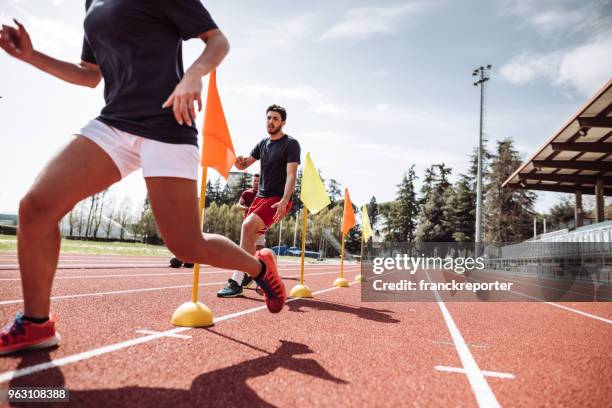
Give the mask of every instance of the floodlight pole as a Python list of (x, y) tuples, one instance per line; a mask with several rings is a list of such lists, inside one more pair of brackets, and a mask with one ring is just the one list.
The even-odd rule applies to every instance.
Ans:
[(472, 84), (476, 86), (480, 85), (480, 113), (479, 138), (477, 172), (477, 196), (476, 209), (475, 232), (475, 242), (480, 244), (482, 237), (482, 182), (483, 152), (483, 132), (484, 100), (485, 82), (489, 80), (491, 65), (487, 65), (486, 67), (481, 66), (473, 71), (472, 76), (476, 77), (476, 81)]

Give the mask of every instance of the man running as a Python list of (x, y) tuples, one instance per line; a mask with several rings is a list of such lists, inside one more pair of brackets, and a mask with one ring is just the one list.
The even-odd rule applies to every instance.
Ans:
[[(274, 253), (267, 249), (247, 252), (223, 236), (202, 233), (199, 221), (197, 186), (199, 156), (195, 124), (195, 103), (201, 109), (202, 78), (218, 66), (229, 51), (229, 43), (199, 0), (161, 1), (87, 0), (81, 62), (71, 63), (49, 57), (34, 48), (25, 27), (15, 20), (16, 27), (3, 25), (0, 34), (0, 48), (12, 56), (69, 83), (94, 88), (104, 79), (106, 105), (99, 116), (85, 125), (46, 165), (19, 204), (18, 252), (25, 313), (18, 313), (13, 322), (0, 331), (0, 356), (25, 349), (53, 347), (59, 342), (55, 318), (50, 312), (50, 294), (60, 251), (59, 221), (80, 201), (110, 186), (137, 169), (142, 168), (156, 224), (168, 248), (185, 261), (244, 271), (255, 279), (264, 292), (267, 306), (271, 312), (281, 312), (286, 298), (285, 287), (277, 272)], [(184, 73), (182, 60), (181, 41), (199, 37), (206, 45), (203, 52)]]
[[(282, 219), (291, 206), (290, 198), (295, 188), (297, 169), (300, 162), (300, 146), (297, 140), (283, 132), (283, 128), (286, 122), (287, 114), (283, 107), (276, 105), (270, 105), (266, 111), (266, 123), (269, 136), (260, 141), (253, 149), (248, 157), (239, 156), (234, 166), (240, 170), (246, 169), (256, 161), (260, 159), (260, 180), (259, 189), (253, 202), (248, 209), (242, 225), (240, 246), (251, 254), (256, 252), (256, 242), (260, 233)], [(241, 271), (235, 271), (227, 286), (222, 289), (216, 294), (220, 297), (233, 297), (238, 296), (243, 292), (243, 285), (250, 282)]]

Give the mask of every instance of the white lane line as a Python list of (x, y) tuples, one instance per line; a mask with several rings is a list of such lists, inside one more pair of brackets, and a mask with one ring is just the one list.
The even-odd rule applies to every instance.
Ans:
[[(161, 338), (185, 332), (193, 329), (189, 327), (178, 327), (175, 328), (141, 337), (94, 349), (84, 352), (57, 359), (47, 362), (34, 365), (20, 369), (5, 372), (0, 374), (0, 383), (8, 382), (12, 379), (25, 376), (52, 368), (59, 367), (85, 360), (136, 345), (146, 343)], [(226, 315), (214, 319), (215, 323), (256, 312), (262, 310), (266, 309), (266, 306), (261, 306)], [(313, 295), (327, 292), (333, 290), (339, 289), (337, 286), (331, 288), (322, 290), (313, 293)], [(287, 299), (287, 302), (298, 300), (298, 298)], [(349, 285), (355, 284), (361, 282), (351, 282)]]
[[(127, 268), (131, 269), (140, 268), (171, 268), (167, 263), (158, 263), (114, 264), (97, 263), (95, 264), (69, 264), (71, 265), (62, 264), (58, 265), (57, 270), (88, 269), (108, 269)], [(14, 271), (19, 270), (19, 264), (0, 264), (0, 270), (9, 271)], [(330, 265), (318, 265), (306, 266), (304, 267), (310, 270), (315, 269), (324, 269), (337, 266), (339, 267), (339, 265), (332, 264)], [(290, 264), (288, 265), (280, 265), (279, 267), (284, 269), (299, 270), (300, 266), (298, 265)], [(227, 271), (227, 269), (215, 268), (207, 268), (203, 270), (212, 273), (212, 271)], [(359, 268), (359, 265), (345, 265), (345, 269), (355, 269)]]
[[(181, 339), (191, 339), (192, 337), (193, 336), (178, 334), (173, 333), (169, 333), (162, 336), (165, 337), (169, 337)], [(141, 334), (156, 334), (163, 333), (163, 332), (148, 330), (137, 330), (134, 332)]]
[[(469, 382), (478, 404), (481, 407), (500, 407), (499, 403), (477, 364), (460, 332), (436, 289), (433, 292), (443, 316), (450, 333), (456, 349), (466, 373)], [(432, 282), (427, 271), (424, 271), (429, 281)]]
[[(85, 297), (98, 296), (120, 294), (142, 292), (162, 290), (171, 289), (184, 288), (188, 288), (193, 286), (191, 285), (179, 285), (175, 286), (171, 286), (150, 288), (146, 288), (127, 290), (119, 291), (99, 292), (83, 294), (53, 296), (49, 299), (53, 300), (66, 299)], [(0, 305), (23, 303), (23, 299), (17, 299), (19, 300), (0, 301)], [(223, 284), (228, 283), (225, 281), (220, 282), (204, 283), (197, 285), (199, 286), (203, 286)]]
[[(133, 274), (122, 274), (100, 275), (91, 275), (69, 276), (57, 276), (53, 279), (83, 279), (98, 278), (121, 277), (128, 277), (151, 276), (161, 276), (184, 275), (193, 275), (193, 272), (180, 272), (175, 273), (155, 273)], [(20, 278), (0, 278), (0, 281), (20, 281)]]
[[(514, 374), (491, 371), (485, 371), (487, 370), (481, 372), (484, 376), (500, 378), (505, 379), (513, 379), (515, 378)], [(466, 374), (466, 370), (462, 368), (451, 367), (445, 366), (435, 366), (435, 369), (439, 371)]]
[[(602, 321), (609, 324), (612, 324), (612, 320), (607, 319), (571, 308), (556, 303), (545, 301), (540, 298), (525, 294), (514, 290), (509, 290), (514, 294), (535, 300), (557, 307), (579, 314), (587, 317)], [(481, 280), (476, 278), (471, 278), (478, 281), (485, 282)], [(500, 278), (506, 280), (508, 278)], [(586, 303), (591, 303), (590, 301)]]
[[(169, 272), (167, 273), (147, 273), (125, 274), (117, 274), (95, 275), (85, 275), (63, 276), (55, 276), (54, 280), (55, 279), (82, 279), (97, 278), (120, 277), (128, 277), (151, 276), (161, 276), (184, 275), (193, 275), (193, 272)], [(226, 273), (228, 274), (232, 271), (225, 269), (219, 269), (217, 270), (210, 270), (199, 273), (202, 274), (219, 274)], [(0, 278), (0, 281), (20, 281), (22, 278)], [(306, 274), (306, 276), (311, 276), (317, 274)], [(328, 268), (316, 268), (319, 269), (330, 269)], [(286, 270), (291, 268), (283, 268)], [(336, 272), (329, 272), (332, 273), (338, 273)], [(314, 268), (308, 268), (311, 269), (316, 269)]]
[(69, 364), (74, 363), (119, 350), (132, 346), (148, 342), (160, 338), (167, 337), (168, 334), (177, 334), (191, 329), (187, 328), (182, 327), (125, 341), (107, 346), (80, 353), (43, 363), (30, 366), (25, 368), (12, 371), (8, 371), (0, 374), (0, 383), (8, 382), (12, 379), (25, 376), (51, 368), (64, 366)]
[(609, 324), (612, 324), (612, 320), (607, 319), (594, 315), (574, 309), (555, 303), (551, 302), (544, 302), (550, 305), (564, 309), (584, 316), (599, 320)]
[[(103, 269), (126, 268), (163, 268), (168, 267), (168, 263), (158, 264), (147, 263), (135, 264), (105, 264), (101, 263), (99, 264), (82, 264), (58, 265), (57, 269), (65, 270), (68, 269)], [(20, 268), (18, 264), (13, 265), (0, 265), (0, 270), (16, 270)]]
[[(174, 286), (169, 286), (150, 288), (143, 288), (127, 290), (118, 291), (98, 292), (82, 294), (68, 295), (53, 296), (49, 299), (54, 300), (67, 299), (85, 297), (109, 295), (144, 292), (162, 290), (193, 287), (190, 285), (176, 285)], [(15, 300), (0, 301), (0, 305), (23, 303), (23, 299), (17, 299)], [(311, 276), (335, 274), (338, 272), (333, 271), (331, 272), (324, 272), (305, 274), (305, 277)], [(198, 284), (200, 286), (205, 286), (223, 284), (227, 284), (227, 281)], [(289, 276), (282, 276), (282, 278), (295, 278), (300, 276), (298, 275), (293, 275)]]

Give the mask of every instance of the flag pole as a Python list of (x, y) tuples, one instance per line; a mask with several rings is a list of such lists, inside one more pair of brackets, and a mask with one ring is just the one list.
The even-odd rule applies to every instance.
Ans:
[[(205, 206), (206, 192), (207, 170), (207, 166), (203, 166), (202, 171), (202, 183), (200, 196), (199, 201), (199, 215), (200, 231), (203, 231), (205, 220), (205, 212), (204, 210)], [(197, 302), (198, 298), (199, 281), (200, 263), (195, 263), (194, 268), (193, 280), (192, 295), (192, 302)]]
[(341, 263), (340, 274), (338, 278), (334, 281), (333, 286), (338, 287), (348, 287), (349, 285), (348, 281), (344, 278), (344, 272), (343, 267), (344, 263), (345, 243), (345, 239), (346, 235), (342, 232), (342, 237), (341, 258)]
[[(198, 301), (199, 275), (200, 267), (200, 263), (194, 263), (194, 270), (191, 302), (182, 303), (175, 311), (171, 319), (171, 323), (176, 326), (189, 327), (205, 327), (212, 326), (214, 323), (212, 312), (206, 305)], [(207, 167), (205, 164), (202, 170), (202, 183), (199, 201), (199, 211), (200, 233), (202, 233), (205, 217), (204, 207), (205, 209), (206, 189)]]
[[(307, 225), (308, 210), (305, 205), (303, 209), (304, 214), (303, 219), (302, 242), (300, 273), (300, 280), (299, 284), (293, 287), (290, 292), (290, 297), (295, 298), (312, 298), (312, 291), (304, 283), (304, 270), (305, 248)], [(297, 229), (297, 222), (296, 226)]]
[(306, 234), (307, 224), (308, 210), (305, 206), (303, 210), (304, 214), (303, 220), (302, 243), (301, 258), (300, 281), (300, 285), (304, 285), (304, 266), (305, 250)]
[(343, 268), (344, 262), (344, 256), (345, 240), (345, 236), (346, 235), (342, 234), (341, 257), (341, 261), (340, 278), (343, 278), (344, 276), (344, 272)]
[(363, 229), (362, 228), (361, 242), (360, 261), (360, 274), (363, 274), (363, 262), (364, 244), (365, 240), (364, 239)]

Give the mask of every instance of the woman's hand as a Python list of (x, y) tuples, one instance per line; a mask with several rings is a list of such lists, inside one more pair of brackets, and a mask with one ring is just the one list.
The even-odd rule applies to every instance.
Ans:
[(186, 124), (192, 127), (192, 122), (196, 116), (193, 102), (197, 102), (198, 107), (198, 111), (202, 111), (201, 91), (202, 93), (202, 81), (200, 75), (187, 71), (182, 79), (169, 97), (162, 106), (162, 108), (172, 107), (175, 118), (180, 125)]
[(0, 47), (6, 51), (10, 55), (25, 62), (30, 62), (34, 54), (34, 51), (30, 37), (25, 28), (21, 23), (14, 19), (14, 21), (18, 28), (16, 28), (3, 24), (0, 33)]

